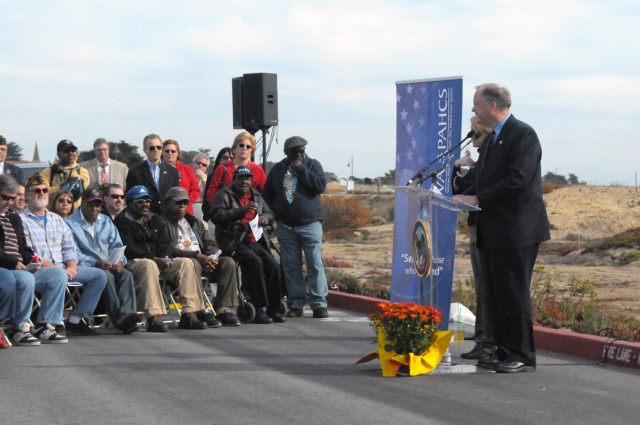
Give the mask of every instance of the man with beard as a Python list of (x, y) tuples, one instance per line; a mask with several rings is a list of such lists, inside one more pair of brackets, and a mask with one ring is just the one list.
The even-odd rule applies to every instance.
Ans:
[(215, 302), (216, 317), (217, 321), (203, 316), (198, 319), (208, 322), (209, 327), (216, 327), (220, 324), (227, 326), (239, 326), (240, 322), (233, 311), (238, 307), (238, 294), (234, 259), (230, 257), (215, 255), (219, 249), (217, 243), (210, 237), (201, 220), (186, 213), (190, 195), (184, 187), (179, 186), (169, 189), (165, 203), (165, 217), (170, 224), (169, 231), (174, 249), (172, 256), (190, 258), (199, 276), (204, 275), (217, 282), (217, 290)]
[(74, 236), (77, 247), (78, 262), (79, 266), (93, 267), (103, 270), (107, 278), (107, 284), (104, 294), (104, 299), (107, 313), (115, 327), (127, 334), (134, 332), (140, 319), (136, 311), (136, 301), (133, 275), (123, 267), (127, 260), (124, 255), (114, 263), (109, 262), (114, 250), (123, 246), (120, 236), (112, 220), (100, 213), (103, 203), (100, 193), (97, 189), (89, 189), (83, 193), (81, 208), (76, 210), (67, 218), (66, 222)]
[(77, 189), (71, 190), (74, 196), (74, 208), (77, 209), (80, 205), (80, 196), (85, 188), (89, 187), (90, 181), (90, 177), (87, 169), (77, 164), (78, 155), (78, 148), (74, 145), (72, 141), (66, 139), (59, 142), (57, 146), (57, 155), (59, 159), (51, 166), (43, 170), (41, 175), (45, 183), (49, 189), (49, 196), (53, 197), (61, 188), (65, 183), (76, 180)]
[(147, 332), (164, 332), (168, 330), (161, 317), (167, 313), (160, 285), (160, 277), (177, 285), (181, 303), (183, 308), (178, 327), (182, 329), (205, 329), (207, 325), (199, 320), (197, 316), (205, 315), (201, 281), (190, 258), (170, 258), (174, 250), (169, 232), (169, 224), (163, 216), (151, 212), (152, 197), (146, 187), (138, 185), (128, 190), (126, 196), (127, 208), (115, 218), (114, 222), (120, 233), (123, 243), (126, 247), (125, 254), (128, 260), (126, 268), (132, 272), (138, 285), (137, 292), (138, 308), (144, 310), (147, 316)]
[[(34, 346), (43, 343), (67, 343), (67, 338), (57, 333), (55, 327), (62, 324), (67, 274), (59, 268), (41, 267), (38, 258), (27, 244), (21, 219), (17, 213), (9, 210), (16, 198), (18, 184), (12, 176), (0, 175), (0, 320), (7, 317), (11, 318), (9, 336), (15, 346)], [(34, 290), (41, 294), (41, 302), (34, 329), (29, 325), (34, 299)], [(27, 271), (27, 265), (31, 270)]]
[(106, 275), (99, 270), (91, 267), (77, 266), (76, 246), (71, 231), (60, 216), (47, 210), (46, 207), (49, 201), (48, 188), (42, 176), (37, 174), (30, 178), (26, 185), (26, 193), (27, 207), (21, 215), (24, 226), (26, 240), (33, 251), (37, 253), (42, 261), (42, 268), (53, 267), (64, 269), (69, 281), (80, 282), (83, 286), (83, 290), (69, 317), (65, 321), (66, 332), (82, 335), (97, 335), (96, 331), (88, 326), (82, 319), (92, 319), (93, 313), (107, 282)]
[[(232, 185), (221, 190), (217, 193), (212, 206), (212, 220), (216, 226), (216, 238), (219, 242), (225, 255), (234, 254), (241, 267), (243, 284), (248, 290), (252, 304), (257, 308), (254, 323), (267, 324), (274, 322), (279, 323), (285, 322), (285, 318), (280, 311), (281, 295), (281, 281), (280, 266), (270, 251), (270, 239), (251, 228), (250, 223), (261, 227), (268, 226), (273, 216), (259, 192), (251, 187), (253, 175), (249, 166), (241, 165), (234, 171)], [(239, 226), (247, 229), (242, 240), (237, 241), (239, 236), (233, 231)]]
[(113, 220), (118, 214), (124, 210), (125, 206), (125, 199), (124, 190), (122, 186), (116, 183), (112, 183), (104, 186), (103, 193), (103, 214), (107, 215)]

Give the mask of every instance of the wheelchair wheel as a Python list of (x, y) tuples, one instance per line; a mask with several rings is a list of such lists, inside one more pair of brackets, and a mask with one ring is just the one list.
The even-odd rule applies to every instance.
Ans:
[(239, 320), (243, 323), (252, 323), (255, 318), (256, 312), (255, 307), (249, 301), (241, 302), (237, 309), (237, 315)]

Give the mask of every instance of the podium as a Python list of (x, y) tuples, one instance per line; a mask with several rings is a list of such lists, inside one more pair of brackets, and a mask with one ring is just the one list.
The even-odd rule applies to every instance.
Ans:
[[(441, 253), (442, 245), (439, 238), (444, 238), (448, 241), (452, 240), (455, 248), (456, 220), (442, 220), (441, 217), (449, 211), (480, 211), (478, 207), (460, 202), (442, 194), (436, 189), (413, 186), (395, 186), (396, 192), (405, 193), (419, 203), (419, 213), (413, 228), (411, 238), (402, 238), (410, 242), (411, 246), (410, 250), (415, 272), (419, 279), (419, 285), (418, 298), (421, 305), (427, 304), (436, 307), (442, 312), (449, 311), (449, 305), (443, 306), (437, 306), (439, 286), (449, 283), (448, 294), (448, 304), (450, 304), (450, 297), (452, 277), (449, 282), (437, 282), (442, 270), (446, 266), (453, 268), (453, 262), (452, 251), (450, 255), (450, 263), (445, 257), (446, 253)], [(446, 228), (442, 226), (441, 221), (446, 224)], [(425, 296), (426, 286), (428, 294)], [(452, 269), (449, 275), (452, 276)]]

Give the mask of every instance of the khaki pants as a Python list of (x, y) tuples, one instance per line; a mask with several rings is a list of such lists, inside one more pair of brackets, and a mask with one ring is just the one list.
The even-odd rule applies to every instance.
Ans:
[(178, 286), (179, 299), (184, 313), (189, 313), (205, 309), (202, 294), (201, 275), (202, 269), (198, 262), (188, 258), (174, 258), (170, 267), (161, 273), (156, 263), (149, 259), (135, 259), (128, 261), (126, 267), (133, 273), (137, 288), (137, 297), (138, 309), (143, 309), (147, 315), (166, 314), (166, 308), (159, 281), (160, 277)]

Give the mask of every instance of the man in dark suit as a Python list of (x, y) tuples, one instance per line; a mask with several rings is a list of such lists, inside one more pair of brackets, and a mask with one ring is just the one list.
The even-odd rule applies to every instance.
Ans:
[(110, 151), (108, 141), (103, 138), (97, 138), (93, 145), (95, 157), (94, 159), (80, 163), (79, 165), (85, 168), (89, 171), (90, 180), (89, 189), (99, 189), (103, 184), (116, 183), (124, 187), (128, 173), (128, 166), (124, 163), (111, 159), (109, 155)]
[(483, 210), (477, 213), (477, 245), (480, 258), (480, 270), (486, 290), (487, 324), (494, 338), (495, 346), (486, 350), (479, 358), (478, 366), (493, 369), (497, 372), (522, 372), (535, 370), (536, 360), (529, 288), (532, 274), (540, 243), (550, 238), (549, 223), (541, 192), (541, 147), (536, 133), (529, 125), (516, 119), (510, 112), (511, 98), (509, 91), (504, 87), (491, 83), (476, 87), (473, 110), (478, 119), (478, 123), (493, 129), (480, 149), (480, 154), (476, 167), (476, 181), (463, 195), (455, 195), (459, 200), (473, 205), (477, 205)]
[(0, 135), (0, 175), (6, 174), (7, 175), (11, 175), (19, 184), (24, 184), (23, 174), (21, 169), (15, 165), (7, 163), (6, 160), (8, 150), (6, 138)]
[(175, 167), (168, 166), (161, 161), (162, 151), (163, 148), (161, 138), (156, 134), (149, 134), (144, 138), (143, 145), (143, 149), (147, 159), (129, 170), (126, 181), (126, 187), (131, 188), (137, 185), (145, 186), (148, 190), (152, 198), (151, 207), (151, 211), (155, 213), (160, 213), (162, 209), (164, 199), (168, 190), (172, 187), (179, 186), (179, 174)]

